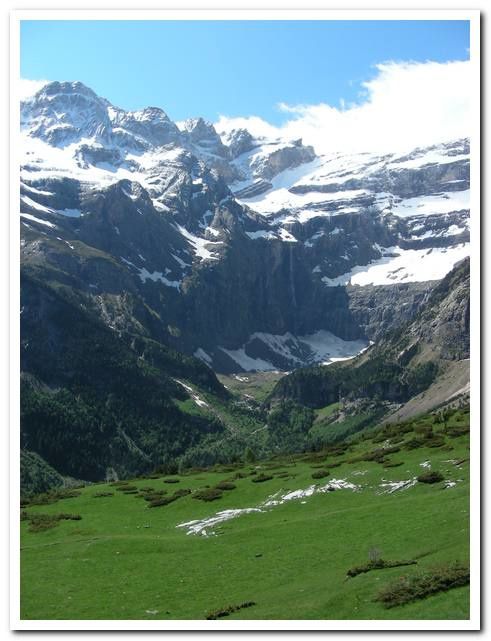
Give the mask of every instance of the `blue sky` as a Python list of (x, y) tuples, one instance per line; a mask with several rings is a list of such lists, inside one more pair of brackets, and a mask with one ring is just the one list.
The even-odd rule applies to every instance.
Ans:
[(292, 105), (326, 103), (334, 107), (364, 100), (362, 83), (377, 77), (376, 65), (385, 61), (442, 62), (468, 60), (469, 23), (465, 21), (240, 21), (22, 21), (21, 26), (21, 77), (35, 80), (80, 80), (116, 105), (126, 109), (136, 109), (148, 106), (161, 106), (174, 121), (200, 115), (215, 122), (221, 113), (231, 117), (254, 114), (276, 125), (283, 123), (289, 116), (277, 108), (278, 102)]

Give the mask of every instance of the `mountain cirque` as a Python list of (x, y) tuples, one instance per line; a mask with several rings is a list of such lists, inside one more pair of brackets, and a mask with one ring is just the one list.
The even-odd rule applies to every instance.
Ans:
[[(177, 127), (159, 107), (130, 113), (115, 107), (79, 82), (52, 82), (21, 104), (21, 260), (23, 273), (60, 291), (69, 289), (78, 302), (119, 335), (143, 336), (197, 357), (217, 371), (286, 370), (316, 362), (327, 362), (350, 357), (413, 317), (438, 281), (469, 253), (469, 142), (463, 139), (401, 154), (330, 154), (321, 156), (300, 141), (258, 139), (244, 129), (220, 132), (199, 117)], [(22, 301), (28, 327), (40, 311), (29, 299)], [(30, 339), (23, 334), (23, 350)]]

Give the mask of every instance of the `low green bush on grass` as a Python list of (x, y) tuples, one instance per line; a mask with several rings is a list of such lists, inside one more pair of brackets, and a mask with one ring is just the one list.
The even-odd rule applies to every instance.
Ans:
[(63, 499), (74, 498), (80, 496), (81, 492), (75, 489), (70, 489), (54, 489), (44, 493), (33, 496), (23, 501), (25, 508), (29, 505), (46, 505), (55, 503)]
[(253, 477), (252, 482), (257, 483), (261, 483), (273, 479), (273, 476), (267, 474), (261, 473), (254, 478)]
[(169, 504), (186, 495), (190, 494), (190, 490), (182, 488), (182, 489), (178, 490), (173, 494), (169, 496), (158, 496), (150, 500), (148, 507), (151, 508), (165, 506)]
[(223, 496), (223, 492), (219, 489), (215, 488), (203, 488), (205, 489), (195, 491), (192, 495), (192, 498), (204, 501), (213, 501), (219, 499)]
[(142, 498), (146, 501), (150, 502), (152, 501), (156, 501), (161, 498), (168, 493), (165, 489), (160, 491), (156, 491), (145, 493), (140, 493), (137, 498)]
[(418, 564), (416, 560), (402, 560), (386, 561), (382, 559), (375, 559), (377, 560), (370, 561), (364, 565), (356, 566), (347, 571), (347, 577), (354, 577), (360, 574), (369, 572), (373, 570), (405, 566)]
[(326, 463), (324, 466), (325, 468), (330, 469), (336, 468), (340, 466), (345, 462), (343, 461), (336, 461), (338, 462)]
[(137, 486), (131, 485), (127, 485), (123, 486), (120, 486), (116, 488), (118, 492), (127, 493), (133, 493), (138, 492), (138, 490)]
[(422, 474), (417, 477), (417, 481), (421, 483), (432, 484), (440, 482), (444, 480), (444, 476), (440, 472), (436, 471), (429, 471)]
[(227, 491), (231, 490), (236, 489), (237, 486), (233, 483), (229, 481), (220, 481), (215, 487), (220, 490), (227, 490)]
[(403, 461), (397, 462), (395, 462), (388, 460), (383, 464), (384, 469), (385, 468), (390, 468), (402, 466), (404, 463)]
[(114, 496), (114, 493), (112, 492), (98, 492), (94, 494), (93, 493), (93, 498), (100, 498), (105, 497)]
[(69, 514), (65, 513), (55, 514), (51, 514), (29, 513), (24, 510), (21, 514), (21, 521), (29, 521), (29, 532), (41, 532), (56, 527), (61, 520), (81, 520), (81, 516), (77, 514)]
[(470, 571), (468, 566), (457, 562), (450, 565), (446, 565), (431, 569), (423, 573), (406, 576), (402, 576), (382, 588), (378, 594), (375, 600), (381, 602), (386, 608), (390, 608), (421, 599), (433, 594), (469, 584), (470, 580)]
[(244, 608), (252, 607), (257, 604), (252, 601), (248, 601), (250, 602), (246, 602), (236, 605), (229, 605), (224, 608), (212, 611), (207, 614), (206, 619), (209, 620), (213, 620), (227, 616), (228, 616), (232, 613)]
[(163, 480), (164, 483), (171, 484), (179, 483), (180, 481), (180, 479), (176, 478), (167, 478)]
[(312, 475), (311, 475), (313, 479), (321, 479), (327, 477), (330, 473), (328, 470), (324, 469), (320, 469), (312, 473)]

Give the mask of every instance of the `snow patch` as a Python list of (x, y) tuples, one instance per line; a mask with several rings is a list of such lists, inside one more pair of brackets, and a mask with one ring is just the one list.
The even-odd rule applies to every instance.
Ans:
[(457, 245), (449, 247), (415, 250), (404, 250), (398, 247), (388, 248), (387, 252), (392, 251), (392, 255), (386, 255), (364, 266), (355, 266), (348, 272), (333, 278), (329, 278), (325, 276), (321, 279), (327, 286), (345, 286), (349, 284), (362, 286), (369, 285), (383, 285), (404, 282), (423, 282), (431, 280), (440, 280), (453, 268), (456, 263), (470, 255), (470, 243), (462, 243)]
[[(383, 490), (377, 493), (379, 494), (391, 494), (397, 491), (405, 490), (410, 488), (417, 484), (417, 477), (412, 477), (414, 478), (406, 480), (391, 482), (382, 482), (379, 487)], [(381, 480), (384, 481), (384, 479)]]
[(30, 214), (24, 213), (20, 213), (20, 216), (25, 219), (29, 220), (36, 223), (44, 225), (50, 228), (56, 228), (56, 225), (48, 221), (41, 219), (38, 218)]

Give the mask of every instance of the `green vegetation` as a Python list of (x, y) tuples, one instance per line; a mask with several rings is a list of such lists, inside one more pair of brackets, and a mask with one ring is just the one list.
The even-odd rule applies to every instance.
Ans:
[(418, 575), (403, 576), (383, 588), (378, 595), (377, 600), (383, 603), (386, 608), (391, 608), (420, 599), (423, 599), (438, 592), (447, 591), (453, 588), (464, 586), (469, 584), (470, 580), (470, 575), (469, 566), (457, 562), (454, 564), (433, 569), (422, 574)]
[[(82, 517), (78, 520), (58, 519), (60, 502), (29, 506), (21, 524), (21, 617), (25, 619), (204, 619), (224, 611), (232, 619), (465, 619), (469, 617), (468, 557), (469, 553), (469, 432), (451, 435), (455, 427), (469, 427), (468, 408), (449, 411), (446, 423), (434, 423), (434, 415), (362, 432), (350, 440), (313, 452), (283, 455), (249, 465), (242, 461), (174, 474), (181, 482), (175, 495), (161, 487), (166, 474), (152, 474), (153, 480), (135, 477), (125, 484), (138, 488), (136, 496), (113, 490), (122, 483), (89, 485), (77, 489), (78, 495), (63, 499), (63, 512)], [(254, 509), (229, 520), (207, 526), (205, 534), (189, 534), (184, 524), (214, 517), (219, 511)], [(422, 463), (426, 461), (450, 483), (447, 490), (440, 485), (420, 483), (394, 490), (395, 485), (423, 474)], [(405, 444), (425, 433), (431, 425), (433, 435), (444, 438), (444, 447), (430, 448), (423, 437), (419, 446), (408, 450)], [(33, 515), (50, 515), (57, 526), (30, 532)], [(281, 496), (314, 486), (333, 489), (280, 502)], [(385, 445), (394, 450), (386, 456), (398, 467), (383, 468), (373, 455)], [(186, 492), (155, 510), (145, 498), (156, 492), (155, 501)], [(316, 482), (312, 480), (312, 465), (321, 465), (332, 474)], [(231, 492), (217, 489), (222, 483), (229, 483), (232, 476), (235, 487)], [(346, 579), (347, 569), (370, 568)], [(404, 581), (398, 560), (418, 561), (403, 568)], [(250, 482), (261, 475), (272, 477), (265, 483)], [(194, 500), (219, 493), (219, 500)], [(254, 607), (234, 608), (254, 601)], [(342, 480), (357, 489), (343, 488)], [(458, 559), (460, 570), (451, 570)], [(278, 500), (266, 508), (266, 501)]]
[(324, 469), (320, 469), (312, 473), (312, 475), (311, 475), (313, 479), (321, 479), (327, 477), (330, 473), (328, 470)]
[(212, 620), (216, 619), (228, 616), (232, 613), (236, 612), (242, 609), (251, 607), (257, 604), (252, 601), (248, 601), (250, 602), (245, 602), (238, 605), (233, 605), (208, 613), (205, 619)]
[(375, 559), (377, 560), (370, 561), (364, 565), (356, 566), (348, 570), (347, 575), (349, 577), (353, 577), (375, 570), (391, 568), (404, 566), (413, 565), (417, 564), (417, 561), (413, 560), (403, 561), (405, 560), (398, 561), (394, 561), (379, 559)]
[(423, 474), (422, 474), (417, 477), (418, 482), (430, 484), (436, 483), (440, 482), (444, 480), (444, 476), (440, 472), (436, 471), (429, 471)]

